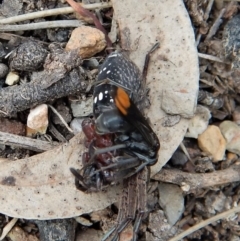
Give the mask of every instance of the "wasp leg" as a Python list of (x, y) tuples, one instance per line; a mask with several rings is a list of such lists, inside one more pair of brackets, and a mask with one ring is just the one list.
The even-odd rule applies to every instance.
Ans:
[(117, 171), (122, 170), (130, 169), (134, 167), (139, 166), (139, 165), (141, 161), (136, 157), (131, 157), (133, 158), (127, 157), (121, 157), (121, 156), (116, 158), (118, 161), (115, 163), (109, 165), (105, 167), (101, 167), (101, 171), (109, 169), (114, 169), (114, 170), (116, 169)]
[(100, 172), (102, 172), (110, 169), (115, 171), (120, 174), (122, 173), (121, 171), (123, 171), (123, 173), (122, 177), (125, 178), (127, 178), (133, 175), (134, 172), (135, 174), (135, 168), (141, 164), (141, 161), (136, 157), (130, 157), (120, 156), (115, 158), (114, 158), (115, 163), (107, 165), (108, 166), (101, 167), (90, 175), (89, 178), (90, 178)]
[(146, 82), (146, 78), (149, 65), (150, 58), (152, 53), (158, 48), (159, 48), (160, 44), (159, 42), (158, 42), (153, 45), (153, 46), (148, 52), (145, 57), (145, 61), (142, 75), (143, 77), (144, 85)]
[[(136, 152), (132, 152), (139, 158), (140, 161), (141, 159), (142, 164), (140, 164), (137, 166), (136, 166), (137, 168), (132, 172), (130, 176), (134, 175), (143, 170), (146, 166), (150, 166), (155, 164), (157, 160), (157, 158), (149, 158), (146, 156), (140, 154)], [(130, 177), (128, 176), (127, 176), (125, 177)]]

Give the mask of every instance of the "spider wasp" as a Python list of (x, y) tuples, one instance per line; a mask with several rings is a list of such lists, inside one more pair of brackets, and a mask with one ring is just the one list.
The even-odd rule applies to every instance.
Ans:
[[(157, 43), (146, 56), (144, 69), (142, 75), (134, 63), (130, 60), (123, 53), (115, 52), (109, 55), (101, 66), (97, 80), (94, 86), (93, 101), (93, 112), (94, 120), (90, 119), (84, 120), (82, 124), (82, 128), (86, 138), (85, 145), (89, 151), (83, 154), (83, 168), (79, 171), (72, 168), (70, 169), (75, 177), (77, 187), (83, 191), (98, 191), (103, 189), (108, 186), (123, 180), (128, 180), (128, 184), (132, 189), (132, 193), (128, 194), (130, 199), (135, 199), (134, 203), (138, 202), (138, 207), (128, 207), (128, 211), (119, 216), (119, 225), (110, 231), (102, 240), (109, 238), (115, 231), (116, 234), (112, 240), (117, 240), (119, 234), (134, 218), (137, 211), (137, 215), (134, 227), (134, 235), (133, 240), (136, 240), (138, 229), (145, 209), (146, 201), (146, 181), (143, 177), (145, 167), (153, 165), (157, 162), (160, 145), (159, 139), (143, 115), (141, 110), (146, 98), (145, 81), (150, 54), (158, 47)], [(134, 196), (134, 185), (138, 185), (139, 192)], [(135, 182), (138, 178), (140, 181)]]
[[(80, 189), (85, 190), (96, 191), (100, 190), (104, 187), (135, 174), (141, 170), (146, 166), (154, 165), (157, 161), (157, 156), (160, 145), (158, 138), (138, 107), (143, 99), (143, 79), (139, 70), (135, 64), (122, 53), (114, 52), (108, 56), (102, 65), (98, 75), (98, 79), (94, 87), (93, 100), (93, 108), (94, 122), (89, 120), (83, 122), (83, 130), (87, 138), (90, 142), (88, 154), (84, 153), (84, 167), (80, 172), (72, 168), (71, 171), (75, 176), (79, 182)], [(99, 144), (100, 140), (104, 140), (108, 139), (108, 145)], [(150, 54), (156, 47), (155, 45)], [(88, 156), (88, 161), (85, 157)]]

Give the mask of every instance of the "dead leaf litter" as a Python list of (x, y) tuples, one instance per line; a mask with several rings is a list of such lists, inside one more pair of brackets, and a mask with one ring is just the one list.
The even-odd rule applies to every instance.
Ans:
[[(82, 156), (85, 151), (84, 138), (81, 127), (82, 120), (92, 115), (92, 86), (97, 77), (99, 67), (110, 50), (123, 50), (139, 68), (143, 69), (145, 55), (157, 41), (161, 46), (152, 54), (147, 75), (147, 83), (150, 107), (143, 111), (161, 142), (158, 162), (151, 169), (151, 178), (148, 184), (147, 201), (147, 210), (138, 233), (138, 240), (143, 241), (207, 240), (222, 241), (239, 241), (240, 231), (240, 170), (239, 165), (240, 145), (239, 112), (240, 108), (239, 67), (239, 24), (240, 20), (239, 3), (235, 1), (168, 0), (164, 1), (113, 1), (99, 3), (99, 1), (82, 1), (83, 10), (73, 0), (61, 1), (33, 1), (3, 0), (0, 4), (0, 120), (1, 124), (0, 129), (0, 240), (54, 240), (53, 229), (65, 240), (101, 240), (104, 234), (116, 224), (122, 185), (109, 187), (106, 191), (90, 193), (82, 192), (77, 189), (70, 167), (78, 169), (82, 168)], [(131, 240), (133, 232), (130, 224), (121, 235), (119, 240)], [(80, 15), (75, 13), (76, 8), (80, 11)]]

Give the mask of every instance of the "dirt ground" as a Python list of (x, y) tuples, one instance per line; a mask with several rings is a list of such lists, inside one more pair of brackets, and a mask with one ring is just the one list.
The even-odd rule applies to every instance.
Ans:
[[(136, 51), (127, 47), (127, 43), (123, 41), (122, 35), (127, 35), (127, 30), (122, 28), (124, 20), (113, 18), (120, 13), (113, 1), (103, 2), (96, 0), (82, 0), (86, 10), (72, 5), (77, 12), (68, 8), (74, 1), (40, 0), (1, 0), (0, 5), (0, 162), (1, 169), (0, 180), (0, 240), (24, 241), (43, 240), (100, 240), (108, 230), (116, 224), (118, 210), (122, 208), (118, 201), (120, 186), (110, 187), (110, 191), (103, 191), (99, 194), (83, 193), (75, 188), (74, 178), (69, 170), (69, 165), (82, 165), (79, 153), (86, 152), (81, 131), (81, 121), (92, 115), (92, 95), (99, 68), (110, 51), (121, 48), (127, 52)], [(179, 114), (170, 115), (165, 124), (168, 128), (173, 128), (181, 119), (186, 119), (186, 128), (181, 135), (176, 131), (176, 137), (180, 141), (162, 170), (147, 181), (146, 200), (146, 211), (138, 231), (137, 240), (145, 241), (173, 241), (177, 240), (192, 241), (240, 241), (240, 169), (239, 165), (240, 145), (240, 99), (239, 95), (240, 51), (240, 6), (238, 1), (205, 0), (184, 0), (184, 4), (195, 38), (196, 54), (198, 61), (196, 76), (199, 88), (196, 94), (192, 92), (194, 107), (194, 115), (186, 117)], [(120, 240), (130, 240), (133, 236), (133, 228), (131, 222), (120, 236)], [(67, 151), (59, 158), (63, 160), (72, 155), (72, 162), (64, 167), (56, 157), (59, 149)], [(64, 205), (71, 197), (74, 202), (82, 202), (79, 207)], [(26, 204), (36, 193), (39, 197), (38, 204)], [(162, 55), (159, 61), (168, 62), (175, 62)], [(151, 13), (143, 10), (145, 18), (151, 18)], [(183, 2), (175, 0), (172, 7)], [(45, 199), (52, 194), (55, 187), (55, 191), (52, 199)], [(22, 199), (22, 195), (28, 195), (28, 199)], [(149, 96), (155, 92), (150, 88)], [(79, 35), (86, 41), (79, 41)], [(46, 12), (60, 9), (58, 12)], [(80, 25), (80, 33), (76, 30)], [(62, 166), (58, 172), (58, 165)], [(76, 31), (75, 40), (73, 34)]]

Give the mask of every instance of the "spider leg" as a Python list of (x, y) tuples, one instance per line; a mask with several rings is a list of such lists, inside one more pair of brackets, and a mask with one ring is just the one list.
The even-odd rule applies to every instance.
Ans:
[(132, 241), (136, 241), (137, 239), (137, 234), (139, 230), (140, 225), (143, 217), (146, 211), (147, 195), (147, 182), (149, 171), (147, 168), (145, 168), (140, 172), (139, 172), (137, 185), (138, 193), (137, 192), (138, 198), (137, 211), (137, 215), (135, 219), (133, 230), (133, 237)]
[(114, 151), (120, 149), (126, 148), (126, 145), (124, 144), (120, 144), (116, 145), (103, 148), (95, 148), (93, 151), (93, 153), (91, 153), (90, 163), (94, 161), (94, 159), (98, 154), (102, 154), (108, 152)]
[(75, 185), (78, 190), (83, 191), (85, 191), (89, 188), (85, 185), (83, 176), (78, 172), (80, 171), (73, 168), (70, 168), (70, 170), (75, 177)]
[(143, 162), (142, 164), (137, 166), (137, 168), (130, 174), (132, 175), (136, 174), (142, 170), (147, 166), (150, 166), (155, 164), (157, 160), (156, 158), (148, 158), (148, 157), (136, 152), (132, 152)]
[[(111, 170), (118, 171), (116, 172), (124, 171), (129, 169), (129, 173), (128, 171), (125, 176), (127, 177), (132, 176), (132, 173), (136, 173), (135, 172), (133, 168), (134, 168), (140, 165), (141, 161), (136, 157), (119, 156), (115, 158), (114, 159), (115, 162), (106, 166), (102, 167), (101, 167), (90, 175), (89, 177), (91, 177), (95, 175), (100, 172), (111, 169)], [(131, 170), (132, 168), (133, 170)]]
[(150, 58), (152, 53), (158, 48), (159, 48), (160, 44), (158, 41), (157, 44), (156, 42), (148, 52), (145, 57), (145, 59), (143, 71), (143, 80), (145, 86), (146, 83), (146, 78), (148, 70)]
[[(146, 211), (146, 205), (147, 199), (146, 190), (146, 186), (148, 175), (148, 171), (145, 167), (143, 170), (139, 172), (130, 179), (129, 177), (128, 182), (128, 191), (133, 193), (128, 193), (128, 200), (129, 204), (127, 210), (127, 219), (119, 225), (118, 230), (117, 228), (118, 236), (122, 232), (129, 223), (135, 218), (135, 220), (133, 228), (133, 236), (132, 241), (137, 241), (137, 235), (143, 217)], [(135, 192), (133, 192), (133, 188), (135, 188)], [(133, 206), (135, 206), (135, 208), (133, 211)], [(132, 196), (136, 194), (136, 197)], [(119, 217), (122, 218), (122, 215)]]

